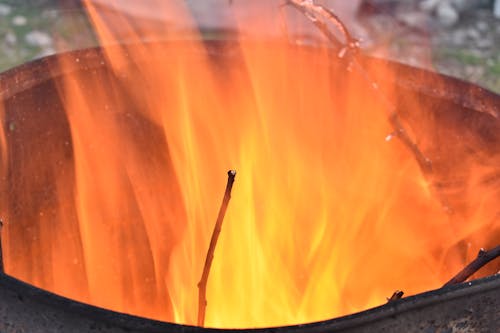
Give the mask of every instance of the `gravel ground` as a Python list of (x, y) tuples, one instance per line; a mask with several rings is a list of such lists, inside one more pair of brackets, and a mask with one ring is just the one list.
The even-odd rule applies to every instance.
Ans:
[(462, 78), (469, 81), (477, 83), (499, 93), (500, 93), (500, 19), (494, 18), (489, 10), (478, 10), (465, 18), (461, 21), (460, 25), (455, 28), (441, 31), (432, 39), (433, 47), (437, 50), (433, 55), (433, 61), (438, 71)]
[(75, 10), (74, 6), (63, 7), (59, 6), (65, 1), (55, 0), (0, 0), (0, 72), (7, 69), (31, 60), (62, 51), (95, 45), (95, 40), (88, 23), (82, 11)]
[[(374, 55), (383, 56), (413, 65), (431, 69), (470, 81), (500, 93), (500, 19), (493, 16), (493, 0), (460, 1), (456, 0), (358, 0), (348, 3), (338, 0), (323, 0), (346, 19), (346, 23), (352, 26), (354, 32), (362, 37), (365, 51)], [(78, 0), (0, 0), (0, 72), (27, 61), (57, 52), (96, 45), (96, 40), (83, 12), (77, 8)], [(193, 6), (197, 6), (196, 15), (213, 16), (207, 2), (197, 5), (195, 1), (187, 1)], [(228, 7), (229, 0), (209, 0), (213, 3), (223, 4)], [(246, 5), (243, 0), (232, 0), (232, 6), (239, 4)], [(439, 6), (450, 5), (447, 10), (441, 10)]]
[(391, 7), (374, 6), (362, 9), (359, 17), (362, 26), (369, 32), (368, 36), (367, 51), (376, 54), (389, 49), (389, 54), (384, 55), (402, 62), (434, 70), (478, 84), (500, 94), (500, 18), (495, 17), (493, 11), (493, 3), (488, 1), (484, 2), (478, 1), (468, 1), (477, 5), (456, 12), (456, 21), (449, 23), (449, 18), (441, 18), (436, 11), (423, 10), (421, 3), (426, 1), (393, 1), (399, 4)]

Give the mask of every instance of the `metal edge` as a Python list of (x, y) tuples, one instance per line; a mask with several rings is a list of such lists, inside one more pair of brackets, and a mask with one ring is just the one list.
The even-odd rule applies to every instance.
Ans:
[(431, 305), (476, 294), (496, 290), (500, 293), (500, 275), (492, 276), (453, 286), (438, 289), (411, 296), (367, 310), (344, 316), (322, 321), (297, 325), (248, 329), (228, 329), (206, 328), (165, 322), (117, 312), (86, 304), (43, 290), (21, 281), (6, 274), (0, 273), (0, 287), (5, 291), (16, 294), (19, 299), (28, 297), (32, 300), (43, 305), (59, 311), (64, 311), (91, 320), (103, 322), (113, 326), (132, 331), (164, 332), (203, 333), (234, 333), (243, 331), (253, 333), (278, 332), (285, 330), (289, 332), (313, 333), (326, 331), (333, 332), (340, 330), (364, 325)]
[[(466, 108), (489, 114), (496, 118), (500, 118), (500, 95), (487, 89), (466, 81), (443, 74), (411, 66), (390, 60), (381, 59), (361, 54), (359, 58), (363, 63), (389, 66), (397, 75), (397, 85), (409, 90), (417, 91), (430, 96), (442, 98)], [(5, 100), (22, 91), (61, 75), (80, 70), (90, 70), (102, 67), (110, 67), (107, 60), (106, 53), (102, 47), (93, 47), (84, 49), (69, 51), (34, 60), (0, 73), (0, 99)], [(235, 40), (205, 40), (204, 45), (208, 56), (231, 57), (239, 53), (239, 43)], [(183, 52), (199, 52), (199, 49), (189, 48), (181, 41), (170, 41), (166, 42), (151, 42), (150, 44), (174, 45), (176, 50), (182, 49)], [(122, 45), (117, 44), (105, 47), (112, 51), (120, 50), (128, 58), (127, 48)], [(309, 46), (290, 44), (285, 45), (302, 50), (307, 49), (314, 51), (323, 46)], [(268, 41), (270, 49), (284, 43), (279, 41)], [(59, 65), (62, 57), (73, 61), (65, 62), (65, 69)], [(332, 57), (337, 55), (332, 52)], [(10, 84), (15, 81), (15, 85)]]

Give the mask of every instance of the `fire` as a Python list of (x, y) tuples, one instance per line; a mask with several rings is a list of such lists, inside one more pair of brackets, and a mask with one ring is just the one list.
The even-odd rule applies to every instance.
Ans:
[[(167, 24), (158, 35), (122, 16), (109, 20), (88, 1), (88, 12), (104, 47), (107, 69), (65, 75), (58, 80), (57, 88), (66, 113), (70, 134), (71, 160), (51, 156), (49, 147), (35, 162), (52, 167), (46, 176), (53, 180), (55, 196), (50, 207), (33, 206), (32, 221), (16, 221), (16, 212), (6, 211), (6, 272), (59, 294), (110, 309), (182, 324), (196, 324), (198, 301), (197, 287), (225, 183), (227, 170), (234, 167), (238, 172), (208, 283), (206, 325), (212, 327), (252, 327), (285, 325), (328, 319), (382, 304), (397, 288), (409, 295), (440, 287), (472, 257), (477, 248), (488, 243), (484, 230), (499, 230), (494, 195), (478, 185), (496, 164), (488, 155), (482, 171), (472, 159), (462, 170), (436, 170), (445, 174), (474, 172), (468, 192), (461, 193), (473, 202), (463, 210), (451, 215), (411, 153), (398, 139), (384, 140), (392, 132), (387, 107), (366, 81), (353, 74), (327, 49), (292, 46), (286, 41), (263, 41), (241, 38), (233, 49), (220, 48), (217, 52), (231, 54), (216, 61), (210, 48), (199, 42), (195, 31), (182, 41), (166, 43), (141, 42), (142, 35), (173, 39), (176, 35)], [(195, 22), (181, 2), (169, 6), (162, 2), (161, 9), (193, 28)], [(380, 64), (367, 69), (378, 79), (388, 81), (397, 74)], [(27, 237), (16, 224), (27, 230), (35, 246), (19, 251), (19, 242)], [(424, 106), (416, 99), (408, 103), (406, 113), (418, 113)], [(113, 28), (118, 25), (130, 43), (119, 44)], [(78, 59), (61, 57), (61, 67), (72, 67)], [(392, 101), (399, 100), (394, 87), (383, 92)], [(433, 148), (431, 140), (418, 142), (426, 152)], [(29, 192), (23, 194), (25, 210), (30, 204)], [(257, 23), (240, 21), (241, 29)], [(465, 252), (457, 243), (471, 244)], [(8, 154), (2, 134), (3, 154)]]

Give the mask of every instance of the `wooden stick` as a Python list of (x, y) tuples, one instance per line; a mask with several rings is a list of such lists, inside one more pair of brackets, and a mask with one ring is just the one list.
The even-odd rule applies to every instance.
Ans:
[(198, 326), (203, 327), (205, 320), (205, 315), (207, 303), (206, 294), (206, 289), (209, 275), (214, 255), (215, 249), (221, 229), (223, 221), (231, 196), (231, 192), (237, 171), (231, 170), (227, 172), (228, 178), (224, 196), (219, 211), (215, 226), (212, 235), (208, 251), (206, 257), (202, 275), (198, 284), (199, 292), (198, 317)]
[(445, 284), (442, 286), (444, 287), (461, 283), (467, 280), (471, 276), (488, 263), (496, 258), (500, 257), (500, 245), (488, 251), (483, 250), (485, 249), (480, 249), (478, 256), (461, 271)]

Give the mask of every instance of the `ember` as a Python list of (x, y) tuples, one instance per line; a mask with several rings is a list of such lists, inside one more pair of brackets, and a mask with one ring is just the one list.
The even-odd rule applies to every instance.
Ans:
[[(363, 310), (401, 297), (439, 287), (472, 260), (480, 247), (496, 247), (500, 233), (498, 206), (500, 129), (498, 106), (486, 103), (470, 106), (475, 94), (486, 97), (489, 92), (471, 90), (467, 96), (454, 97), (459, 106), (446, 100), (444, 83), (430, 73), (405, 71), (396, 65), (355, 55), (355, 41), (344, 31), (347, 48), (333, 49), (331, 44), (318, 47), (294, 46), (287, 40), (266, 41), (246, 39), (210, 47), (196, 38), (167, 43), (140, 42), (141, 29), (124, 17), (118, 22), (134, 42), (118, 45), (112, 29), (97, 8), (87, 3), (89, 13), (103, 46), (104, 57), (88, 50), (88, 60), (69, 54), (56, 57), (51, 67), (53, 80), (47, 85), (54, 95), (39, 103), (38, 110), (17, 110), (18, 96), (5, 105), (3, 130), (0, 137), (2, 169), (2, 214), (6, 222), (4, 243), (6, 272), (40, 287), (74, 299), (118, 311), (179, 323), (217, 327), (262, 327), (311, 322)], [(205, 262), (224, 182), (224, 171), (231, 167), (239, 171), (230, 207), (225, 199), (218, 221), (225, 220), (208, 278)], [(289, 1), (307, 12), (307, 17), (325, 33), (331, 23), (320, 13)], [(397, 87), (396, 82), (408, 80), (428, 87), (428, 98)], [(189, 23), (193, 20), (179, 2), (169, 10)], [(106, 59), (88, 70), (77, 70), (78, 63)], [(198, 318), (199, 301), (203, 319)]]

